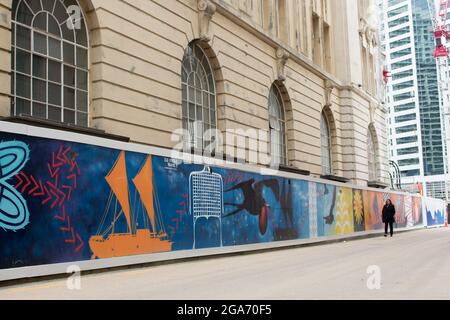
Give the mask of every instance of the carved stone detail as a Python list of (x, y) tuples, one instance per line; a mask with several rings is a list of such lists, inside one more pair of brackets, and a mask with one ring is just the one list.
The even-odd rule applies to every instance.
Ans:
[(334, 88), (334, 84), (329, 80), (326, 80), (325, 85), (325, 106), (327, 107), (331, 107), (332, 105), (331, 99), (332, 97), (332, 93)]
[(289, 54), (286, 50), (280, 47), (281, 48), (278, 48), (276, 52), (277, 64), (277, 77), (279, 81), (285, 81), (286, 79), (286, 75), (285, 66), (290, 55)]
[(365, 19), (361, 18), (360, 20), (359, 27), (359, 33), (363, 47), (366, 48), (368, 47), (367, 36), (366, 38), (368, 27), (368, 25)]
[(371, 50), (377, 47), (378, 45), (377, 32), (374, 28), (370, 26), (366, 20), (367, 19), (361, 18), (360, 21), (359, 28), (359, 32), (361, 40), (363, 47), (368, 49)]
[(200, 40), (208, 42), (210, 41), (212, 37), (210, 34), (210, 22), (212, 18), (216, 11), (216, 5), (209, 0), (198, 0), (199, 20), (199, 36)]

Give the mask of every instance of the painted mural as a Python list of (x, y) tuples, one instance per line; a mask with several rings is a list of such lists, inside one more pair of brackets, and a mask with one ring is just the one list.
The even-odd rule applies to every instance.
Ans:
[[(4, 133), (0, 134), (0, 269), (163, 252), (313, 238), (382, 229), (381, 210), (386, 197), (391, 198), (397, 208), (398, 227), (422, 226), (422, 203), (420, 197), (363, 190), (303, 180), (261, 175), (256, 173), (189, 163), (164, 157), (77, 143)], [(440, 219), (440, 214), (426, 206), (427, 214)]]
[(445, 206), (445, 202), (442, 201), (437, 199), (427, 198), (423, 198), (423, 205), (424, 211), (426, 215), (426, 224), (431, 227), (434, 226), (441, 226), (445, 224), (445, 213), (446, 209)]

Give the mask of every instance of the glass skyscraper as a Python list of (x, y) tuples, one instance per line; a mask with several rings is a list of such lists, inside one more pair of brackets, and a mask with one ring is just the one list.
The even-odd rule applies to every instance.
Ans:
[(386, 55), (386, 66), (392, 75), (387, 87), (388, 106), (389, 112), (388, 123), (390, 158), (399, 165), (404, 189), (411, 191), (417, 190), (417, 183), (423, 184), (425, 195), (441, 198), (445, 198), (444, 186), (445, 176), (444, 156), (443, 151), (446, 143), (442, 128), (437, 64), (433, 54), (435, 47), (435, 42), (433, 33), (432, 14), (427, 0), (379, 0), (379, 10), (381, 24), (380, 33), (383, 49)]
[(421, 121), (422, 147), (424, 174), (425, 176), (440, 175), (444, 174), (443, 139), (441, 127), (441, 118), (438, 81), (438, 73), (436, 61), (433, 55), (435, 47), (435, 40), (432, 31), (432, 19), (427, 0), (412, 0), (412, 8), (414, 32), (414, 42), (415, 46), (419, 105)]

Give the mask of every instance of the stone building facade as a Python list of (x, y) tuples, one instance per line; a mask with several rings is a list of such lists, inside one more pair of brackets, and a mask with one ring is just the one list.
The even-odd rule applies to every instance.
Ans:
[[(176, 146), (173, 133), (183, 127), (191, 133), (192, 142), (197, 140), (192, 120), (200, 121), (205, 127), (234, 133), (226, 136), (223, 143), (234, 147), (234, 137), (254, 129), (268, 132), (266, 142), (269, 153), (276, 154), (285, 166), (310, 171), (313, 176), (333, 176), (346, 178), (353, 183), (364, 186), (371, 182), (388, 182), (385, 111), (382, 101), (384, 89), (380, 65), (375, 0), (77, 0), (0, 0), (0, 116), (8, 118), (25, 114), (102, 130), (106, 133), (128, 137), (134, 142), (168, 148)], [(71, 10), (69, 17), (77, 16), (73, 6), (81, 6), (80, 19), (70, 20), (79, 27), (72, 30), (63, 11)], [(239, 144), (248, 158), (255, 145), (250, 138), (245, 145)], [(36, 78), (35, 74), (45, 59), (47, 74)], [(51, 65), (62, 73), (50, 83)], [(203, 148), (205, 144), (194, 144), (197, 148)], [(46, 42), (39, 48), (40, 40)]]

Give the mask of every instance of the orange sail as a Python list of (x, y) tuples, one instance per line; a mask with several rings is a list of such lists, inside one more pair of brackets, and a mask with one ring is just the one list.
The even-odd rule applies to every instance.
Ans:
[(151, 156), (149, 156), (137, 176), (133, 179), (133, 183), (134, 183), (139, 193), (140, 197), (150, 219), (151, 224), (153, 232), (157, 233), (155, 222), (155, 215), (153, 203), (153, 181), (152, 160)]
[(127, 174), (126, 167), (125, 152), (122, 150), (113, 168), (105, 178), (118, 200), (120, 204), (125, 215), (129, 230), (131, 231), (131, 225), (129, 197), (128, 191), (129, 193)]

